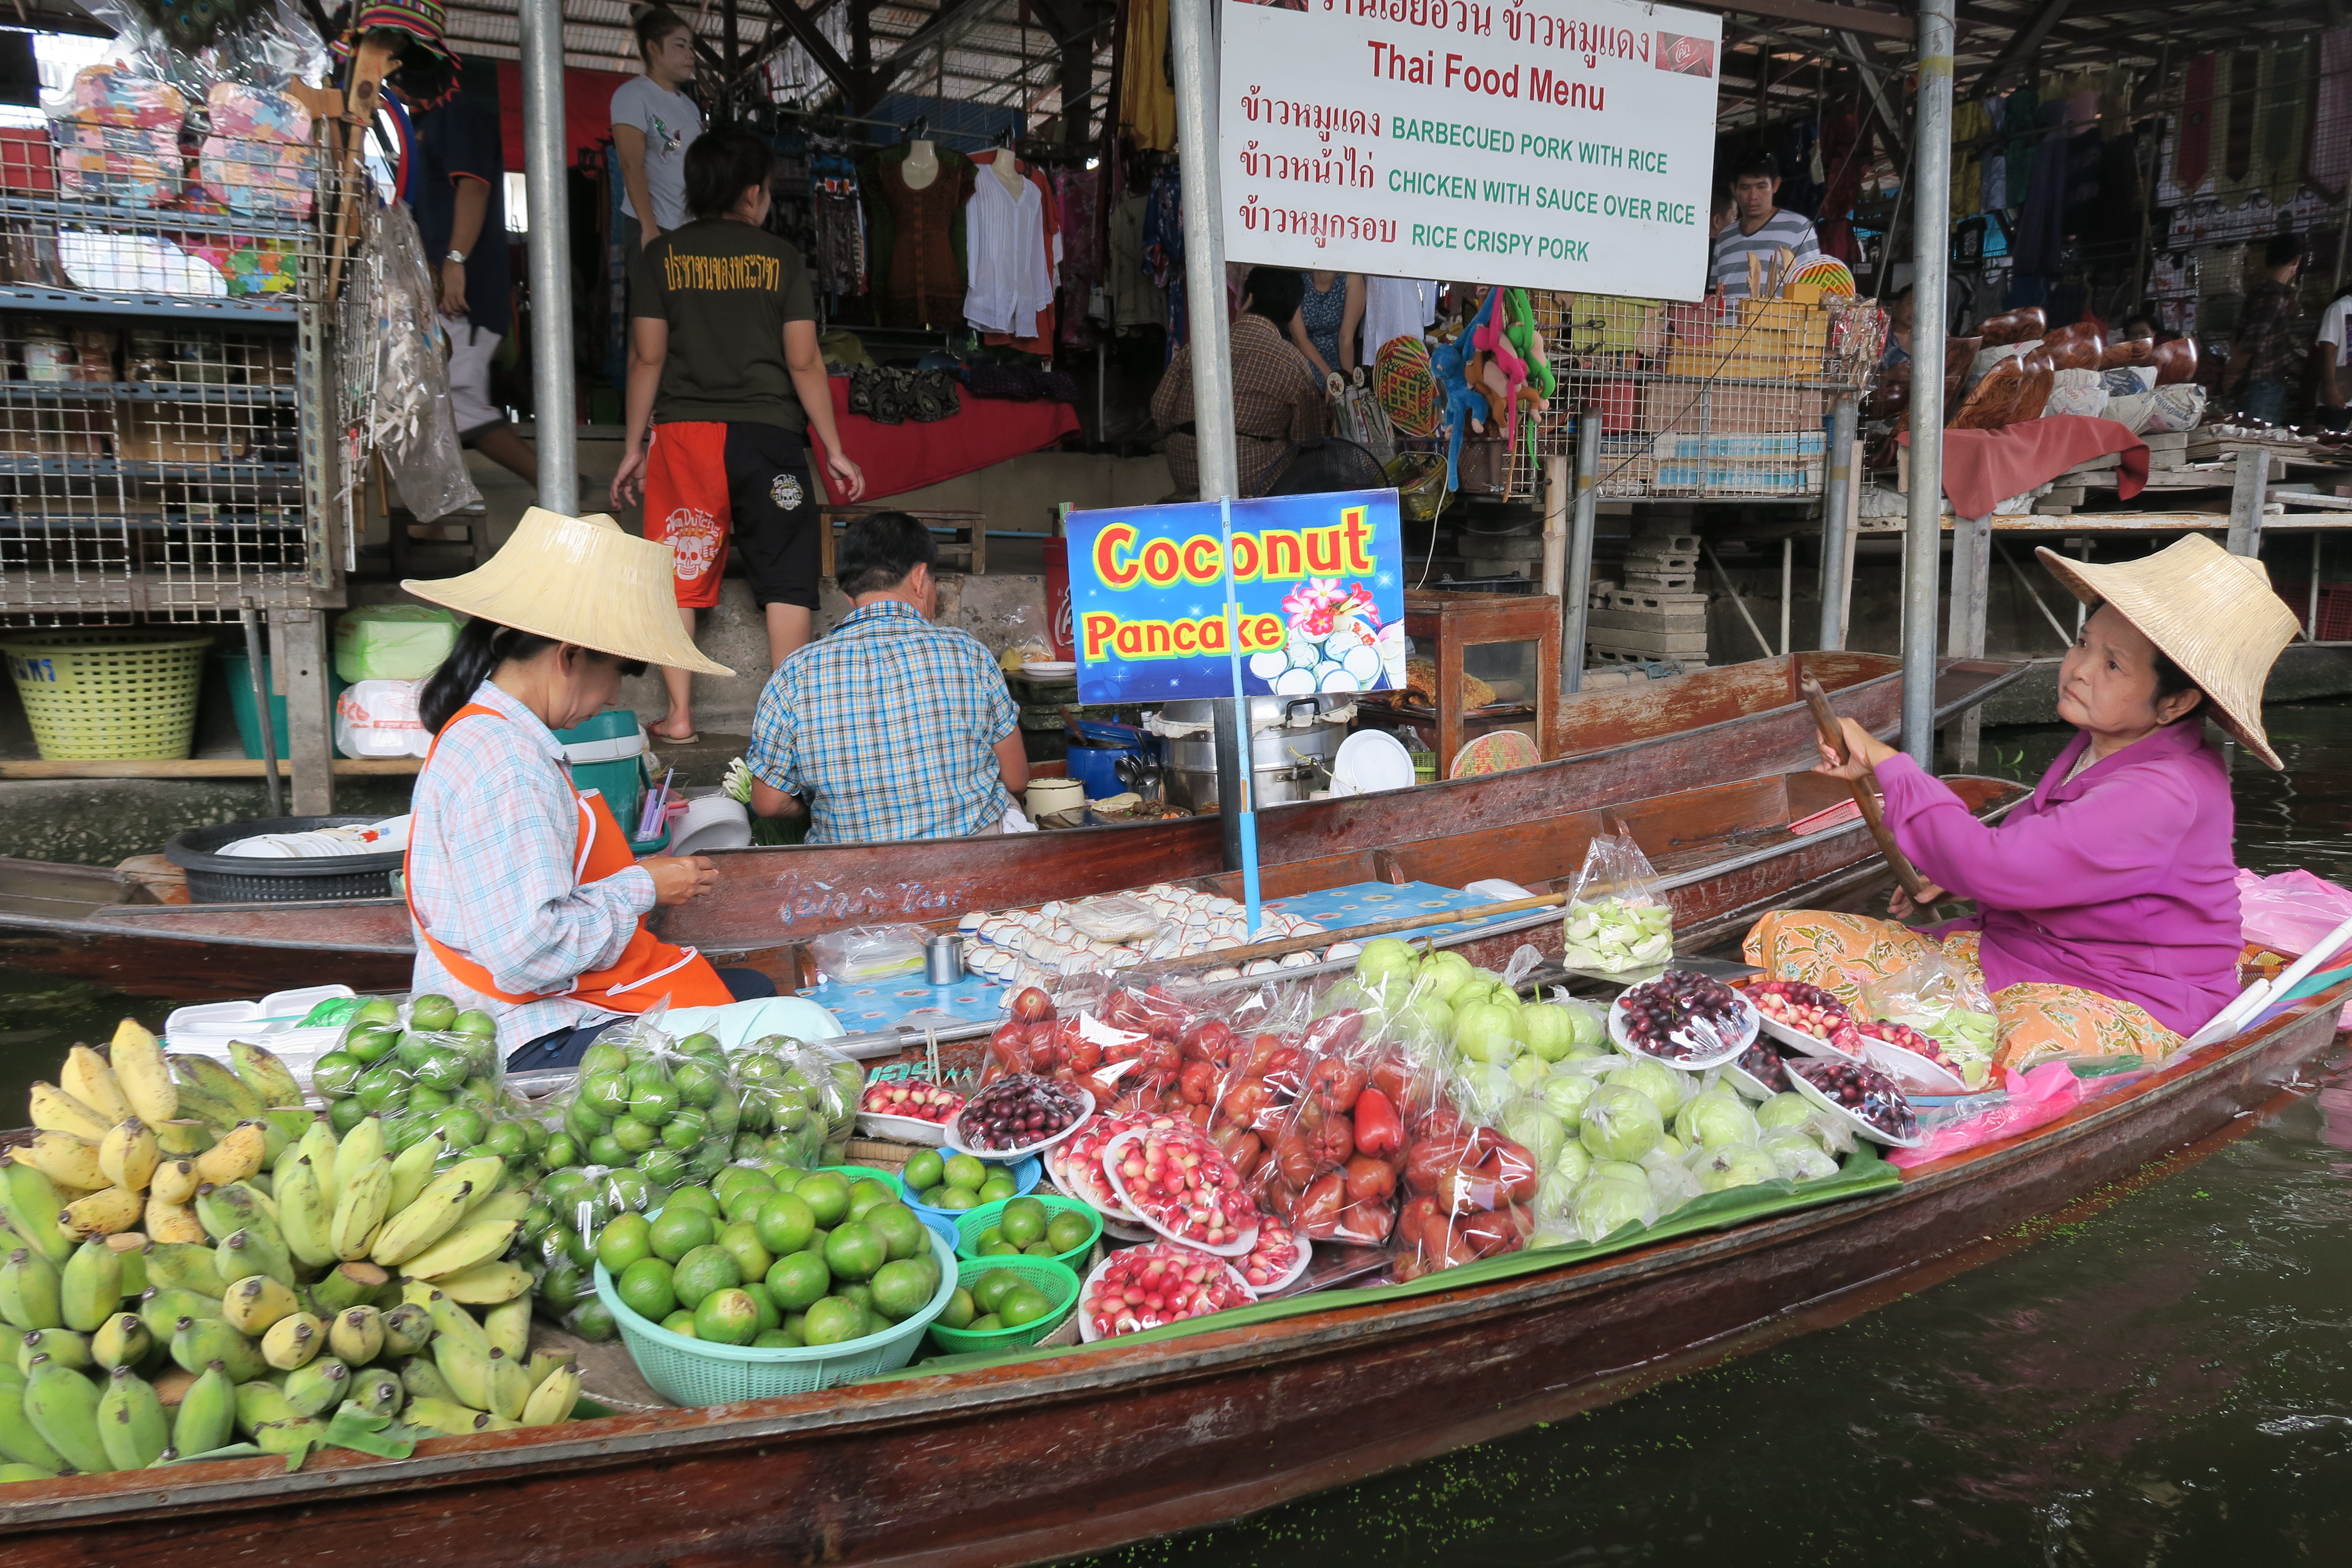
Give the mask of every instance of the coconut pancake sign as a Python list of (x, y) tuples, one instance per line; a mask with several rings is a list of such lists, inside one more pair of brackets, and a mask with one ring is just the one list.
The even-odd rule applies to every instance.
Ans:
[(1293, 0), (1303, 8), (1233, 0), (1220, 7), (1219, 168), (1226, 255), (1236, 262), (1695, 300), (1705, 289), (1721, 18), (1707, 13), (1609, 0)]
[[(1085, 703), (1148, 702), (1234, 695), (1234, 652), (1244, 695), (1301, 695), (1395, 689), (1404, 686), (1403, 560), (1396, 491), (1382, 489), (1235, 500), (1227, 522), (1217, 502), (1072, 511), (1067, 519), (1067, 551), (1080, 700)], [(1234, 611), (1226, 615), (1229, 576)]]

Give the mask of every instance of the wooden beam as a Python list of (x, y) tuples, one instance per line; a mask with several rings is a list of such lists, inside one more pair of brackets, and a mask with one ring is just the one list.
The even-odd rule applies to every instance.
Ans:
[[(265, 763), (257, 759), (155, 759), (105, 761), (61, 761), (19, 759), (0, 761), (0, 780), (110, 779), (173, 779), (177, 780), (262, 779)], [(416, 774), (424, 764), (420, 759), (337, 759), (331, 763), (334, 776), (404, 776)], [(288, 759), (278, 760), (281, 777), (289, 773)]]
[(852, 69), (795, 0), (776, 0), (775, 19), (808, 53), (822, 71), (855, 105), (860, 101), (858, 75)]
[(1961, 96), (1972, 97), (1997, 90), (2006, 78), (2020, 67), (2030, 66), (2053, 27), (2065, 14), (2073, 0), (2047, 0), (2031, 24), (2014, 34), (1992, 64), (1966, 88)]
[(1890, 12), (1847, 5), (1828, 4), (1819, 0), (1741, 0), (1736, 5), (1718, 5), (1706, 8), (1734, 14), (1754, 16), (1906, 41), (1913, 38), (1916, 29), (1909, 20)]

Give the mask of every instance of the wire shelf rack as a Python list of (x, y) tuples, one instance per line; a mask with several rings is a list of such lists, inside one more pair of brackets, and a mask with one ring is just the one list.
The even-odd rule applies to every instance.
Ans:
[(1523, 424), (1510, 466), (1512, 494), (1540, 491), (1542, 458), (1575, 453), (1577, 409), (1589, 407), (1600, 423), (1599, 488), (1604, 496), (1635, 499), (1794, 500), (1816, 497), (1822, 488), (1830, 400), (1840, 394), (1866, 392), (1885, 342), (1885, 313), (1869, 300), (1716, 300), (1694, 303), (1536, 290), (1529, 298), (1558, 390), (1532, 421), (1532, 440)]
[(287, 610), (341, 602), (340, 557), (329, 536), (346, 523), (322, 415), (331, 280), (341, 268), (331, 165), (307, 110), (281, 92), (223, 85), (200, 100), (119, 68), (91, 68), (76, 78), (46, 129), (0, 128), (0, 626), (48, 626), (236, 619), (243, 606)]

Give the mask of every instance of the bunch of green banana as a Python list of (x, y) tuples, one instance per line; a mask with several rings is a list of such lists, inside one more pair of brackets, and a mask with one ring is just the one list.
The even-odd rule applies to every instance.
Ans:
[(342, 1405), (440, 1433), (493, 1430), (567, 1420), (579, 1396), (579, 1375), (567, 1354), (530, 1352), (530, 1274), (507, 1258), (532, 1198), (498, 1153), (455, 1153), (439, 1131), (391, 1150), (380, 1117), (363, 1116), (343, 1134), (299, 1106), (299, 1087), (273, 1055), (239, 1045), (234, 1070), (204, 1058), (165, 1057), (154, 1037), (127, 1021), (107, 1057), (76, 1047), (55, 1085), (33, 1091), (37, 1139), (0, 1167), (0, 1481), (147, 1466), (246, 1442), (295, 1455), (320, 1441)]

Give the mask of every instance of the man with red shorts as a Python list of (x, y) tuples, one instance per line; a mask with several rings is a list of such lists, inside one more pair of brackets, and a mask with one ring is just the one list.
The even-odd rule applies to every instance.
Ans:
[[(763, 227), (771, 204), (772, 152), (764, 140), (731, 128), (700, 136), (688, 151), (684, 179), (694, 220), (651, 241), (633, 261), (625, 458), (611, 489), (615, 508), (632, 504), (643, 486), (646, 537), (672, 544), (677, 605), (690, 637), (698, 610), (717, 604), (730, 539), (740, 549), (767, 625), (772, 668), (810, 640), (820, 574), (820, 505), (801, 433), (807, 426), (822, 446), (834, 491), (845, 501), (863, 496), (864, 477), (841, 449), (814, 323), (812, 293), (799, 253)], [(652, 731), (677, 742), (696, 739), (688, 672), (664, 668), (671, 711)]]

